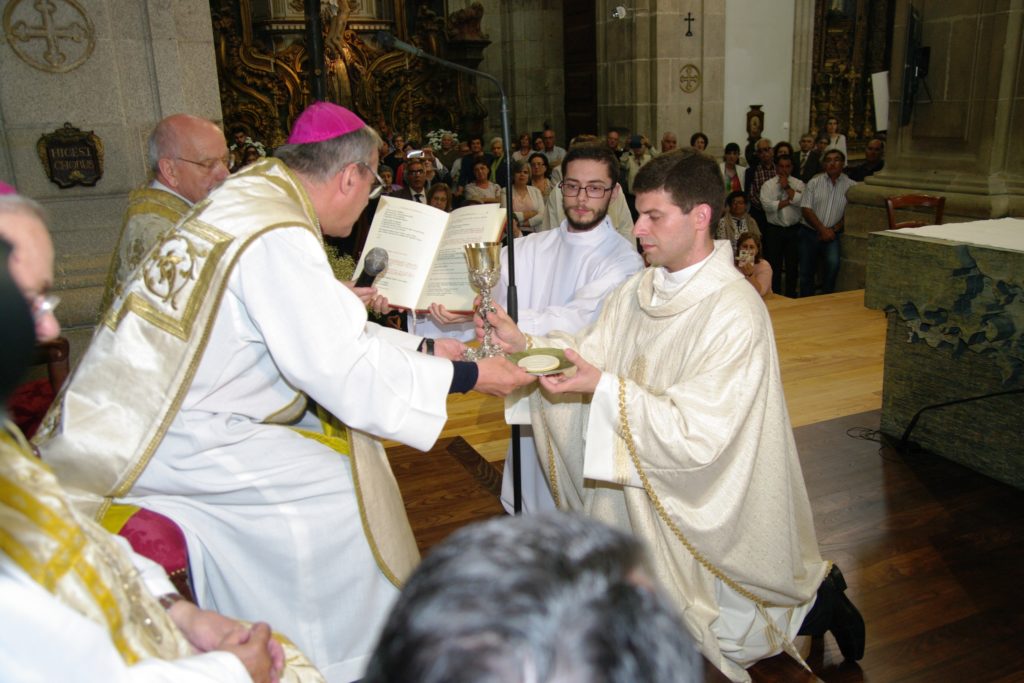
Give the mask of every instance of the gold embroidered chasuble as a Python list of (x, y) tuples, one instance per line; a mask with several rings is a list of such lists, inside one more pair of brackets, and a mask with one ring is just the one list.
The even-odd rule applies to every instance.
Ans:
[(103, 315), (123, 290), (132, 272), (140, 263), (161, 235), (175, 225), (190, 210), (190, 204), (183, 199), (163, 189), (146, 186), (134, 190), (130, 193), (120, 236), (112, 258), (99, 311)]
[(35, 458), (14, 428), (0, 433), (0, 548), (37, 583), (67, 605), (108, 630), (111, 640), (128, 665), (147, 657), (174, 659), (192, 654), (191, 647), (155, 598), (146, 589), (133, 565), (108, 532), (73, 509), (63, 494), (53, 474)]
[[(729, 659), (715, 633), (721, 607), (718, 592), (724, 585), (759, 612), (796, 609), (813, 599), (829, 565), (819, 555), (812, 517), (784, 399), (771, 326), (764, 304), (733, 266), (729, 242), (716, 242), (715, 252), (678, 291), (658, 291), (654, 267), (640, 272), (609, 297), (596, 324), (575, 338), (558, 333), (534, 343), (576, 348), (586, 360), (604, 371), (595, 395), (546, 395), (538, 389), (531, 397), (532, 422), (539, 451), (559, 507), (579, 510), (645, 538), (657, 576), (682, 613), (685, 622), (707, 658), (735, 681), (750, 680), (744, 668)], [(611, 453), (603, 481), (585, 477), (597, 450)], [(795, 655), (789, 637), (768, 626), (763, 636)]]
[[(177, 660), (197, 653), (147, 587), (130, 558), (109, 532), (74, 508), (51, 471), (37, 459), (16, 427), (9, 424), (0, 429), (0, 549), (32, 579), (62, 603), (92, 621), (106, 628), (112, 643), (127, 666), (149, 658)], [(284, 647), (285, 665), (281, 680), (287, 683), (321, 683), (324, 679), (304, 655), (284, 636), (274, 634)]]
[[(35, 439), (45, 460), (57, 472), (68, 495), (79, 509), (99, 520), (113, 499), (125, 497), (150, 461), (182, 403), (199, 364), (230, 275), (242, 252), (263, 234), (280, 228), (306, 228), (322, 244), (318, 221), (304, 188), (281, 161), (268, 158), (231, 177), (232, 193), (218, 193), (218, 203), (212, 207), (210, 198), (198, 203), (178, 227), (161, 235), (120, 295), (104, 313), (86, 354), (45, 418)], [(420, 560), (397, 486), (379, 440), (351, 428), (346, 435), (357, 492), (360, 520), (379, 567), (398, 586)], [(294, 389), (290, 398), (263, 419), (263, 423), (289, 425), (302, 415), (308, 402), (304, 394)], [(250, 214), (249, 203), (260, 208), (251, 221), (219, 221), (214, 216)], [(324, 442), (338, 451), (337, 437)]]

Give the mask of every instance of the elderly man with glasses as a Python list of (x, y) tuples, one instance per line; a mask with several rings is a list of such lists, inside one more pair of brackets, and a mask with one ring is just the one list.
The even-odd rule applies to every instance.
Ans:
[(429, 450), (446, 421), (446, 395), (472, 388), (501, 395), (534, 379), (504, 358), (461, 362), (462, 344), (450, 339), (435, 342), (367, 323), (366, 301), (376, 290), (353, 291), (334, 278), (323, 246), (324, 235), (345, 237), (382, 183), (376, 174), (380, 137), (352, 112), (331, 103), (316, 103), (298, 117), (287, 144), (277, 148), (275, 156), (229, 178), (167, 234), (136, 271), (99, 326), (92, 342), (37, 438), (42, 454), (86, 513), (103, 517), (112, 504), (136, 505), (168, 516), (184, 530), (197, 603), (244, 619), (265, 618), (297, 642), (331, 682), (358, 680), (390, 605), (419, 555), (379, 436)]
[(152, 178), (148, 184), (130, 193), (121, 233), (112, 258), (100, 309), (101, 313), (107, 310), (115, 297), (121, 293), (130, 274), (139, 264), (142, 258), (156, 242), (159, 235), (178, 222), (193, 205), (203, 199), (229, 175), (230, 156), (223, 133), (217, 125), (205, 119), (185, 114), (176, 114), (160, 120), (148, 139), (148, 159)]

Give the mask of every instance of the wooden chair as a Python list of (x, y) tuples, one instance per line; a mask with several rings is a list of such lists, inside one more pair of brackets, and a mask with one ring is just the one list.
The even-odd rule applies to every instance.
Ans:
[[(942, 223), (945, 201), (945, 196), (919, 195), (902, 195), (885, 198), (889, 225), (889, 229), (908, 228), (916, 228), (928, 225), (941, 225)], [(927, 221), (913, 220), (897, 222), (895, 214), (895, 210), (907, 208), (920, 208), (918, 207), (935, 208), (934, 221)]]
[(59, 337), (53, 340), (36, 344), (32, 362), (33, 366), (46, 365), (47, 377), (21, 383), (12, 393), (8, 403), (8, 408), (11, 418), (28, 439), (33, 435), (70, 372), (69, 343), (65, 337)]
[(67, 378), (70, 371), (69, 352), (69, 342), (64, 336), (47, 342), (37, 342), (35, 349), (34, 365), (47, 365), (48, 378), (51, 389), (56, 394)]

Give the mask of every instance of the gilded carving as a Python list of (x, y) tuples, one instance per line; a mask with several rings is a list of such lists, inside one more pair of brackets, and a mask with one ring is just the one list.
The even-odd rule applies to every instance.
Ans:
[[(372, 38), (377, 30), (387, 30), (427, 51), (473, 67), (480, 63), (482, 49), (489, 43), (479, 30), (483, 8), (476, 3), (453, 14), (447, 21), (422, 4), (418, 6), (412, 35), (406, 35), (405, 3), (394, 2), (394, 20), (361, 15), (363, 8), (377, 4), (347, 0), (322, 2), (327, 99), (350, 107), (383, 133), (400, 132), (419, 141), (422, 131), (438, 128), (479, 131), (486, 112), (477, 96), (474, 80), (398, 52), (383, 52)], [(305, 26), (301, 0), (292, 0), (280, 15), (256, 23), (251, 0), (211, 0), (223, 116), (227, 129), (240, 126), (272, 147), (283, 143), (294, 120), (311, 99), (307, 78), (308, 62), (303, 33)]]
[(77, 0), (11, 0), (5, 8), (2, 21), (5, 35), (11, 48), (22, 61), (36, 69), (51, 73), (63, 73), (75, 69), (89, 58), (95, 46), (95, 30), (91, 20)]
[(809, 114), (809, 130), (815, 134), (824, 128), (827, 119), (834, 116), (840, 121), (840, 131), (846, 135), (848, 151), (860, 151), (875, 133), (870, 74), (888, 69), (892, 42), (892, 24), (895, 0), (841, 0), (816, 0), (814, 31), (814, 62), (812, 70), (811, 107)]

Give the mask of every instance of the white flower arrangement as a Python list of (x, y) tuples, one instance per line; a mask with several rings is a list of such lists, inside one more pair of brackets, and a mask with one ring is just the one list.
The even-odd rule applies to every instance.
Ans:
[(432, 148), (436, 151), (440, 151), (442, 149), (441, 142), (443, 135), (451, 135), (454, 144), (457, 148), (459, 141), (457, 133), (443, 129), (437, 129), (427, 133), (427, 140)]

